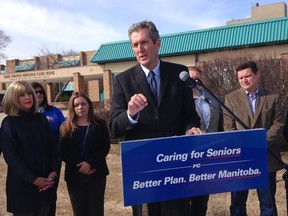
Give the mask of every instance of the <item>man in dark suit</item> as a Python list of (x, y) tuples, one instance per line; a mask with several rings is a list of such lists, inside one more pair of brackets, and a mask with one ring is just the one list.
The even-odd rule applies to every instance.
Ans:
[[(156, 27), (151, 21), (142, 21), (131, 26), (128, 32), (132, 47), (134, 53), (138, 62), (137, 65), (115, 76), (110, 121), (109, 125), (113, 135), (117, 137), (123, 137), (127, 140), (132, 140), (172, 136), (188, 134), (201, 134), (200, 125), (200, 121), (196, 111), (194, 101), (189, 96), (185, 87), (185, 83), (179, 79), (179, 74), (183, 71), (188, 71), (187, 67), (177, 64), (161, 61), (158, 56), (158, 52), (160, 47), (160, 37)], [(189, 200), (185, 199), (166, 201), (148, 204), (148, 212), (149, 216), (182, 216), (189, 215)], [(138, 216), (142, 215), (141, 205), (132, 207), (134, 216)], [(154, 80), (154, 84), (157, 93), (153, 94), (154, 90), (149, 87), (150, 80)], [(155, 73), (150, 77), (149, 72)]]
[[(279, 141), (282, 137), (283, 125), (283, 118), (280, 111), (279, 95), (260, 87), (260, 73), (255, 62), (249, 61), (242, 64), (236, 68), (239, 83), (241, 88), (225, 96), (225, 105), (249, 128), (265, 128), (267, 131), (267, 142), (269, 150), (268, 159), (269, 188), (257, 189), (258, 198), (260, 203), (261, 216), (262, 215), (272, 216), (277, 215), (277, 210), (275, 201), (276, 185), (276, 172), (284, 167), (279, 161), (280, 157), (280, 153), (278, 150)], [(247, 216), (246, 207), (246, 203), (248, 195), (248, 190), (245, 191), (231, 192), (231, 203), (230, 210), (231, 216)], [(227, 115), (224, 115), (224, 131), (235, 130), (244, 130), (243, 126)], [(270, 153), (273, 152), (278, 158), (278, 159)]]
[[(221, 105), (210, 93), (200, 86), (196, 85), (199, 91), (198, 93), (193, 89), (192, 92), (193, 98), (195, 102), (196, 110), (201, 120), (201, 130), (207, 133), (223, 131), (223, 120), (222, 109)], [(191, 216), (204, 216), (206, 215), (208, 200), (209, 202), (209, 195), (204, 195), (202, 196), (192, 197), (190, 201), (191, 201)], [(190, 77), (195, 79), (198, 78), (204, 82), (204, 77), (202, 71), (199, 67), (192, 66), (188, 66)], [(199, 92), (209, 100), (209, 103), (200, 97)]]

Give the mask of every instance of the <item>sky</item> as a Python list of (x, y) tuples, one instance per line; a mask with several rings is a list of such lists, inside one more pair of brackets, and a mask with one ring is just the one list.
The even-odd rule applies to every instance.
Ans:
[[(216, 0), (212, 1), (196, 0), (148, 0), (144, 1), (128, 0), (1, 0), (0, 21), (0, 29), (12, 38), (12, 41), (3, 52), (7, 55), (7, 59), (29, 59), (41, 55), (41, 51), (48, 50), (52, 53), (57, 53), (61, 54), (66, 51), (73, 50), (78, 52), (83, 51), (97, 50), (101, 44), (119, 41), (128, 40), (128, 36), (127, 31), (132, 24), (143, 20), (149, 20), (155, 23), (161, 35), (190, 31), (199, 30), (221, 26), (225, 26), (227, 21), (251, 17), (251, 8), (257, 3), (263, 5), (280, 2), (288, 2), (279, 0), (260, 0), (256, 1), (248, 0), (235, 1), (227, 0)], [(5, 64), (5, 60), (0, 60), (0, 64)]]

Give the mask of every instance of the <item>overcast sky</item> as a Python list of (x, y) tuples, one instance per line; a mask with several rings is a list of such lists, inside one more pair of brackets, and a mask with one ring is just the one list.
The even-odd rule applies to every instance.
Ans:
[(284, 1), (278, 0), (260, 0), (256, 1), (246, 0), (237, 1), (225, 0), (203, 1), (205, 0), (148, 0), (144, 1), (130, 0), (1, 0), (0, 21), (0, 29), (4, 30), (7, 35), (11, 36), (12, 41), (4, 52), (8, 57), (8, 59), (25, 59), (40, 55), (40, 50), (46, 47), (50, 51), (54, 53), (62, 53), (71, 49), (77, 51), (84, 51), (97, 50), (102, 43), (128, 40), (127, 31), (131, 24), (147, 19), (153, 21), (156, 25), (161, 35), (189, 31), (198, 30), (226, 25), (226, 21), (251, 17), (251, 7), (258, 3), (262, 5)]

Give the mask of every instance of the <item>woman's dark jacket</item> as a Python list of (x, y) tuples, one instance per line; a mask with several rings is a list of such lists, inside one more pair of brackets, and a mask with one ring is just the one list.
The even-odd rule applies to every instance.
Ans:
[(58, 146), (46, 117), (42, 113), (20, 112), (20, 116), (6, 116), (2, 122), (2, 149), (4, 158), (8, 166), (6, 185), (7, 201), (7, 211), (14, 213), (23, 213), (36, 210), (42, 207), (46, 207), (52, 204), (56, 199), (56, 186), (45, 191), (39, 192), (39, 189), (32, 183), (39, 177), (47, 178), (50, 173), (54, 171), (58, 173), (60, 161), (59, 156)]
[[(77, 128), (71, 135), (63, 136), (65, 137), (60, 136), (60, 152), (61, 158), (65, 163), (65, 181), (69, 183), (86, 183), (93, 182), (94, 179), (99, 178), (105, 177), (109, 174), (108, 167), (106, 161), (106, 157), (109, 152), (110, 148), (110, 144), (109, 135), (108, 129), (104, 120), (96, 118), (94, 118), (89, 127), (85, 152), (87, 152), (86, 158), (82, 157), (80, 148), (77, 142)], [(84, 161), (86, 161), (91, 167), (97, 171), (90, 175), (86, 175), (79, 172), (79, 167), (76, 165)]]

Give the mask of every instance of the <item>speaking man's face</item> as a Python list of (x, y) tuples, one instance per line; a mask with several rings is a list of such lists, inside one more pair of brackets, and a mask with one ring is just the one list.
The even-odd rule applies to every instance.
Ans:
[(151, 70), (157, 65), (158, 61), (158, 53), (160, 46), (160, 40), (158, 40), (154, 43), (149, 34), (149, 30), (145, 28), (138, 31), (133, 32), (130, 36), (130, 40), (132, 45), (133, 52), (135, 53), (136, 58), (139, 63), (148, 69)]

